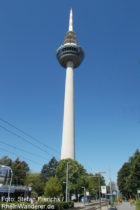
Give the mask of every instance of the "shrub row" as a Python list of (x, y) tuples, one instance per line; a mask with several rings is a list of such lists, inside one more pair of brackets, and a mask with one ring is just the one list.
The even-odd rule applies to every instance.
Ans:
[[(44, 208), (45, 207), (41, 208), (44, 210), (51, 209), (58, 210), (69, 209), (73, 209), (74, 205), (74, 203), (70, 201), (71, 202), (54, 202), (50, 203), (46, 202), (41, 202), (36, 205), (34, 205), (27, 203), (18, 203), (20, 202), (16, 203), (18, 202), (10, 203), (11, 202), (5, 203), (7, 202), (3, 203), (0, 203), (0, 210), (4, 210), (8, 209), (8, 210), (12, 209), (16, 210), (23, 209), (27, 209), (29, 210), (38, 209), (36, 210), (40, 209), (42, 209), (38, 207), (43, 205), (46, 207)], [(12, 206), (8, 208), (9, 207), (2, 207), (2, 204)], [(15, 205), (16, 206), (20, 206), (17, 208), (13, 208), (11, 207)], [(26, 208), (26, 204), (28, 206), (32, 206), (27, 208)]]
[(139, 198), (136, 202), (136, 210), (140, 210), (140, 200)]
[(54, 206), (54, 209), (57, 210), (69, 209), (73, 209), (74, 205), (74, 202), (70, 201), (68, 202), (54, 202), (50, 203), (46, 202), (42, 202), (39, 204), (43, 205), (47, 206), (46, 207), (50, 205), (51, 207), (51, 205)]

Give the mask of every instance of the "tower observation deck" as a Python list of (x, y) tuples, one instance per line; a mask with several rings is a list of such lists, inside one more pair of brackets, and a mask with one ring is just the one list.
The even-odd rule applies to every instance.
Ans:
[(57, 51), (56, 55), (59, 62), (61, 66), (65, 68), (67, 67), (67, 64), (70, 60), (73, 64), (73, 68), (77, 68), (80, 65), (84, 58), (84, 52), (82, 48), (78, 45), (76, 35), (73, 31), (73, 24), (71, 28), (71, 26), (70, 24), (72, 24), (71, 19), (72, 17), (72, 8), (70, 12), (70, 13), (69, 30), (66, 34), (64, 41), (64, 44), (60, 46), (57, 50)]
[(73, 31), (73, 21), (72, 8), (70, 11), (69, 28), (68, 32), (66, 34), (64, 41), (64, 43), (57, 49), (56, 56), (61, 66), (65, 68), (66, 70), (65, 92), (64, 107), (63, 127), (62, 138), (61, 159), (72, 158), (70, 159), (75, 159), (75, 145), (74, 124), (74, 89), (73, 72), (74, 68), (77, 68), (82, 62), (84, 58), (84, 53), (83, 49), (79, 46), (77, 40), (76, 35)]

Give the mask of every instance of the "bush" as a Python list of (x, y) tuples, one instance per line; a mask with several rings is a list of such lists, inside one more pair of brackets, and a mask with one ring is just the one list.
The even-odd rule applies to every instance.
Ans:
[[(38, 202), (37, 206), (38, 205), (44, 205), (46, 206), (45, 210), (46, 209), (48, 208), (46, 207), (50, 205), (51, 207), (51, 205), (55, 207), (52, 209), (58, 210), (68, 209), (72, 209), (74, 207), (74, 203), (71, 201), (69, 202), (50, 202), (52, 203), (48, 202)], [(13, 205), (21, 205), (19, 204), (24, 205), (33, 205), (29, 203), (17, 202), (12, 203), (10, 202), (6, 203), (6, 202), (4, 203), (0, 202), (0, 210), (4, 210), (6, 209), (2, 208), (2, 204)], [(16, 209), (15, 207), (14, 210), (19, 210), (19, 208)], [(28, 210), (32, 210), (32, 208), (28, 208)], [(53, 208), (49, 208), (51, 209)]]
[(44, 194), (46, 197), (50, 197), (51, 198), (60, 196), (60, 195), (62, 191), (62, 187), (60, 182), (58, 178), (56, 177), (51, 177), (47, 183), (46, 183), (45, 187)]
[(52, 203), (44, 202), (38, 202), (42, 205), (46, 205), (44, 206), (53, 205), (55, 210), (57, 210), (70, 209), (74, 207), (74, 202), (70, 201), (68, 202), (50, 202)]
[(140, 210), (140, 200), (139, 198), (136, 202), (136, 210)]
[(55, 208), (53, 208), (57, 210), (70, 209), (74, 207), (74, 203), (72, 202), (58, 202), (54, 204)]

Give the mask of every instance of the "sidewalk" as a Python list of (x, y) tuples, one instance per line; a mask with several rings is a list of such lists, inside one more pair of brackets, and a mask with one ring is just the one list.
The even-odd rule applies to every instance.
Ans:
[[(130, 206), (129, 202), (124, 202), (118, 206), (117, 209), (120, 210), (136, 210), (134, 205)], [(102, 207), (102, 210), (108, 210), (109, 207), (105, 206), (107, 207)], [(100, 208), (96, 209), (99, 210), (99, 209)]]
[[(104, 207), (102, 207), (102, 210), (108, 210), (108, 207), (106, 206)], [(100, 208), (96, 209), (99, 210)]]
[[(94, 209), (100, 210), (99, 206), (98, 208), (99, 205), (98, 202), (96, 206), (96, 202), (94, 203), (90, 203), (85, 205), (85, 208), (83, 203), (74, 203), (74, 209), (81, 210), (94, 210), (92, 209), (96, 210)], [(108, 207), (106, 206), (102, 206), (102, 210), (108, 210)]]
[(135, 210), (135, 206), (132, 205), (131, 207), (130, 204), (127, 202), (123, 202), (122, 204), (118, 206), (118, 210)]

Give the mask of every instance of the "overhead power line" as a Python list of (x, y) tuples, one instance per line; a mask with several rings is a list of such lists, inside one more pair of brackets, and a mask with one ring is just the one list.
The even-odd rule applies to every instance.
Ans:
[[(42, 145), (48, 149), (49, 149), (55, 152), (56, 153), (60, 154), (60, 152), (54, 148), (47, 145), (42, 142), (37, 138), (33, 136), (27, 132), (26, 132), (23, 130), (17, 127), (8, 121), (3, 119), (3, 118), (0, 117), (0, 121), (10, 126), (20, 132), (26, 136), (30, 138), (36, 142)], [(40, 147), (36, 145), (35, 145), (24, 137), (23, 137), (20, 135), (12, 131), (1, 125), (0, 126), (1, 128), (10, 133), (13, 135), (14, 135), (19, 138), (23, 141), (27, 142), (28, 143), (34, 147), (35, 147), (41, 151), (42, 151), (48, 154), (49, 155), (54, 156), (54, 155), (45, 150)], [(27, 153), (31, 155), (36, 155), (38, 157), (47, 159), (45, 158), (47, 157), (43, 157), (42, 155), (29, 152), (26, 151), (22, 149), (20, 149), (16, 147), (9, 144), (9, 145), (8, 144), (3, 142), (4, 145), (10, 146), (14, 148), (22, 151)], [(0, 141), (1, 142), (2, 144), (2, 141)], [(5, 150), (4, 148), (3, 150)], [(29, 161), (31, 161), (30, 159)]]
[(57, 153), (59, 153), (57, 150), (47, 145), (42, 142), (37, 138), (33, 136), (27, 132), (26, 132), (23, 130), (17, 127), (8, 121), (3, 119), (0, 117), (0, 121), (1, 121), (12, 127), (20, 132), (26, 136), (30, 138), (36, 142), (40, 144), (41, 144), (48, 149), (49, 149)]
[(24, 141), (36, 148), (41, 151), (46, 153), (51, 156), (55, 156), (54, 155), (43, 149), (39, 146), (34, 144), (25, 138), (18, 134), (12, 131), (1, 125), (0, 126), (1, 128), (13, 135), (14, 135), (23, 141)]
[(2, 144), (17, 150), (22, 151), (28, 154), (34, 156), (38, 156), (36, 157), (43, 159), (41, 158), (48, 160), (50, 160), (44, 156), (42, 156), (42, 155), (30, 152), (29, 152), (26, 150), (20, 148), (7, 143), (2, 141), (0, 141), (0, 144)]
[[(0, 121), (3, 122), (8, 125), (20, 132), (26, 136), (30, 138), (36, 142), (42, 145), (48, 149), (49, 149), (55, 152), (56, 154), (57, 152), (57, 156), (60, 155), (60, 152), (54, 148), (47, 145), (42, 142), (37, 138), (27, 132), (26, 132), (23, 130), (19, 128), (12, 123), (0, 117)], [(7, 131), (8, 132), (14, 135), (23, 140), (25, 140), (25, 141), (33, 146), (34, 146), (42, 151), (42, 149), (44, 153), (45, 152), (49, 155), (54, 156), (56, 156), (52, 154), (45, 150), (43, 150), (40, 146), (39, 149), (37, 145), (33, 145), (33, 143), (28, 140), (20, 135), (15, 133), (16, 132), (11, 131), (3, 126), (0, 125), (0, 127)]]
[[(26, 160), (31, 162), (40, 166), (40, 163), (34, 160), (29, 159), (21, 155), (20, 156), (21, 157)], [(17, 157), (19, 156), (19, 155), (14, 152), (12, 152), (4, 148), (0, 147), (0, 150), (5, 151), (14, 155)]]
[[(57, 156), (60, 155), (60, 152), (54, 148), (49, 146), (45, 144), (37, 138), (27, 132), (26, 132), (23, 130), (19, 128), (10, 122), (0, 117), (0, 121), (3, 122), (8, 125), (20, 132), (26, 136), (30, 138), (36, 142), (42, 145), (48, 149), (49, 149), (55, 152), (56, 154), (57, 152)], [(15, 133), (16, 132), (11, 131), (3, 126), (0, 125), (0, 127), (1, 127), (7, 131), (8, 133), (9, 131), (14, 135), (15, 135), (19, 138), (20, 135)], [(32, 143), (28, 140), (23, 137), (20, 138), (25, 139), (25, 141), (33, 145), (33, 143)], [(48, 152), (43, 150), (43, 151), (48, 153), (49, 155), (54, 156), (56, 156)], [(41, 149), (42, 151), (42, 148)]]

